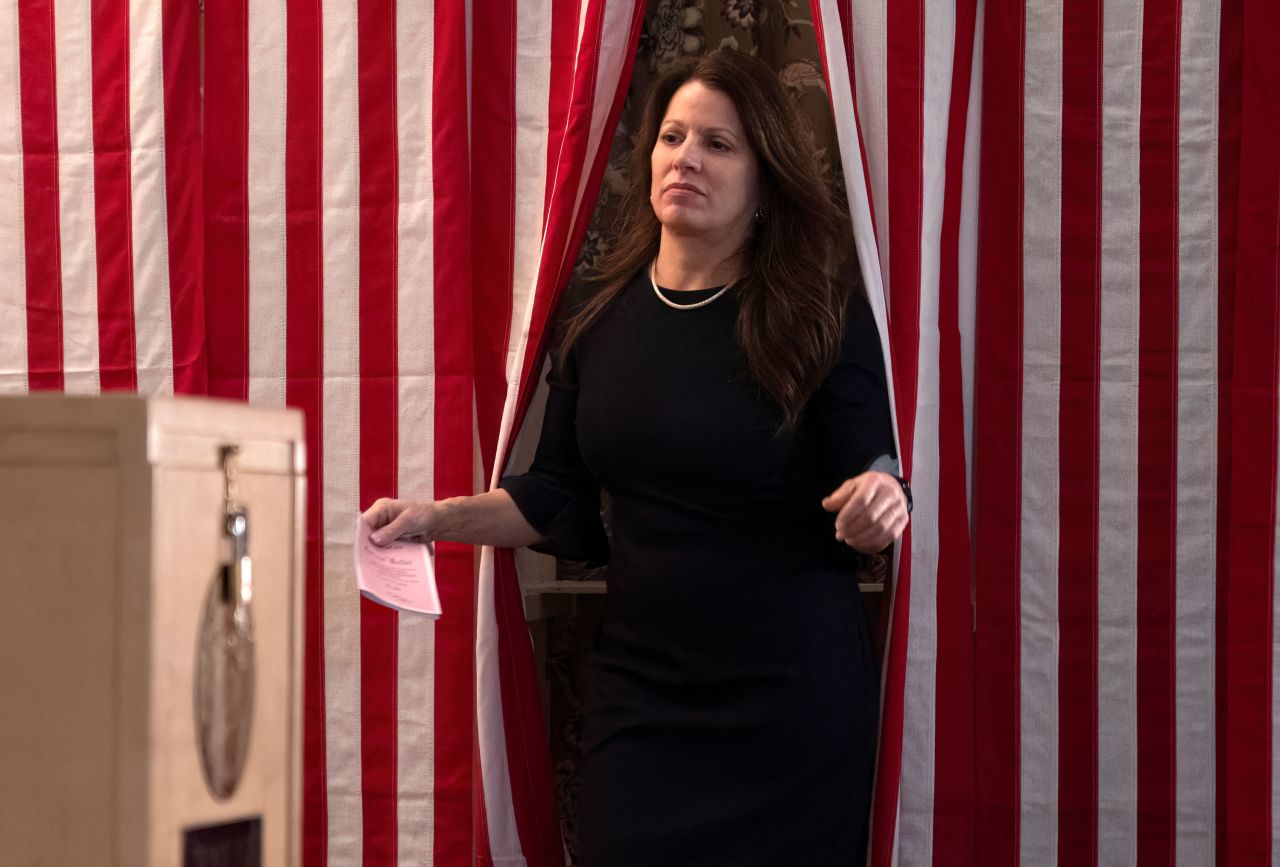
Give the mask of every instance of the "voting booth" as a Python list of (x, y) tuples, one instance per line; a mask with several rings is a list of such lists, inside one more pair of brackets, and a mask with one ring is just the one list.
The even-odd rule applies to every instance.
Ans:
[(7, 864), (112, 867), (299, 864), (305, 459), (301, 413), (205, 399), (34, 395), (0, 398), (0, 773), (0, 861)]

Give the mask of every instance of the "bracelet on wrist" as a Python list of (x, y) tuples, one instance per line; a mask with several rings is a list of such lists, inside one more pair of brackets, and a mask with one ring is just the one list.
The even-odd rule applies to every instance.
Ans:
[(900, 476), (894, 475), (893, 477), (899, 484), (905, 497), (907, 514), (911, 514), (913, 507), (913, 497), (909, 481), (905, 478)]

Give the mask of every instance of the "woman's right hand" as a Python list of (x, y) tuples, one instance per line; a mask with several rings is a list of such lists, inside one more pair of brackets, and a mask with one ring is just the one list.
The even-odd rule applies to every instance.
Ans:
[(384, 498), (377, 500), (361, 517), (372, 530), (371, 539), (376, 544), (383, 546), (399, 539), (425, 543), (432, 549), (434, 541), (445, 541), (465, 544), (515, 548), (530, 545), (540, 540), (542, 535), (526, 521), (507, 491), (499, 488), (483, 494), (430, 501), (399, 500)]
[(371, 540), (378, 545), (385, 545), (398, 540), (421, 542), (431, 545), (438, 518), (437, 504), (432, 501), (420, 501), (379, 498), (361, 517), (372, 528)]

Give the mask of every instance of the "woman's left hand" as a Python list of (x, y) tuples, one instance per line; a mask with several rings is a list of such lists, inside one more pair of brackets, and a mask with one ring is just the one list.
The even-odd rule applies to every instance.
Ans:
[(822, 501), (823, 508), (835, 514), (835, 537), (859, 552), (869, 554), (877, 553), (899, 539), (908, 522), (907, 501), (901, 485), (895, 477), (881, 471), (869, 471), (847, 480)]

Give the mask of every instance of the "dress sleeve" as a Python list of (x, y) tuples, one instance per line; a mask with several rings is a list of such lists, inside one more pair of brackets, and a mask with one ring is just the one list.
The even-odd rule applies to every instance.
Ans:
[(881, 344), (871, 308), (865, 299), (855, 296), (850, 298), (847, 307), (845, 331), (838, 361), (816, 394), (811, 405), (817, 410), (818, 435), (822, 452), (822, 476), (827, 491), (832, 490), (845, 480), (871, 469), (898, 472)]
[(532, 465), (527, 473), (503, 477), (498, 486), (509, 493), (523, 516), (544, 538), (529, 547), (533, 550), (571, 560), (602, 564), (609, 560), (610, 546), (601, 519), (599, 486), (582, 459), (576, 432), (577, 381), (571, 361), (563, 377), (553, 372), (548, 378), (549, 390), (541, 434)]

